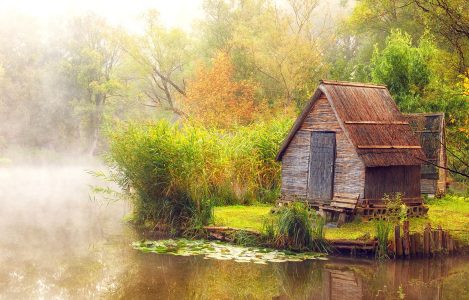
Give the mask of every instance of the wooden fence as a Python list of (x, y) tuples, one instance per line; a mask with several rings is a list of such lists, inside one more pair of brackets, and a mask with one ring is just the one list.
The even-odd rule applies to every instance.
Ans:
[(427, 257), (444, 254), (451, 254), (458, 251), (460, 248), (458, 241), (453, 239), (448, 231), (443, 230), (440, 225), (436, 229), (432, 229), (430, 224), (426, 225), (423, 233), (411, 233), (409, 229), (409, 221), (404, 221), (402, 226), (396, 225), (394, 229), (394, 236), (387, 251), (397, 258), (423, 257)]

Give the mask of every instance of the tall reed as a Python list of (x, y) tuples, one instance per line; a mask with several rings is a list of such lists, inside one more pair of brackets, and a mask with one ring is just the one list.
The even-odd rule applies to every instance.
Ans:
[(375, 228), (377, 240), (378, 242), (376, 254), (376, 258), (380, 259), (384, 259), (389, 258), (387, 248), (388, 250), (388, 240), (389, 234), (391, 230), (391, 223), (388, 222), (384, 220), (380, 220), (375, 223)]
[(136, 222), (154, 221), (174, 228), (196, 226), (209, 223), (211, 216), (211, 206), (223, 204), (244, 204), (256, 201), (263, 202), (273, 201), (279, 193), (280, 183), (280, 166), (275, 160), (275, 154), (291, 123), (289, 119), (259, 123), (226, 131), (189, 124), (182, 126), (164, 121), (146, 124), (128, 123), (118, 125), (108, 130), (109, 144), (109, 153), (106, 160), (113, 172), (112, 177), (122, 187), (130, 193), (134, 203)]

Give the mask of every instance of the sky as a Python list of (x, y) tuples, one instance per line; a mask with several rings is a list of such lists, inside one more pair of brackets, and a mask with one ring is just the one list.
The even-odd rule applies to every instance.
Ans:
[(163, 24), (168, 27), (179, 27), (189, 31), (194, 21), (202, 16), (202, 0), (0, 0), (0, 11), (4, 12), (11, 11), (17, 12), (35, 17), (45, 22), (63, 17), (64, 15), (68, 15), (72, 16), (90, 12), (103, 16), (113, 25), (120, 25), (132, 32), (139, 32), (143, 27), (141, 23), (141, 17), (144, 12), (149, 9), (157, 9), (160, 13), (160, 19)]
[[(63, 20), (64, 17), (82, 15), (91, 12), (106, 18), (110, 24), (124, 27), (128, 31), (132, 33), (142, 33), (144, 27), (142, 20), (143, 13), (149, 9), (157, 9), (160, 13), (160, 22), (167, 27), (178, 27), (190, 32), (195, 20), (203, 18), (203, 13), (202, 6), (203, 0), (0, 0), (0, 13), (7, 13), (10, 11), (31, 16), (45, 23), (53, 23), (57, 20)], [(320, 7), (316, 10), (322, 12), (320, 16), (327, 19), (330, 17), (334, 19), (350, 9), (355, 1), (351, 0), (346, 1), (342, 0), (322, 0)], [(340, 6), (341, 1), (347, 3), (347, 10)]]

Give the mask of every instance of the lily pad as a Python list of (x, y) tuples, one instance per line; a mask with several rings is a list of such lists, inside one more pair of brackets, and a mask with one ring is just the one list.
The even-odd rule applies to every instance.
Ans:
[(312, 259), (327, 259), (323, 254), (309, 252), (303, 253), (299, 253), (288, 251), (284, 251), (266, 248), (250, 248), (224, 243), (217, 241), (197, 240), (177, 239), (178, 240), (170, 239), (169, 240), (145, 241), (133, 242), (132, 247), (146, 253), (150, 252), (160, 254), (165, 254), (181, 256), (204, 255), (204, 259), (231, 260), (241, 263), (248, 263), (265, 264), (269, 262), (273, 263), (290, 262), (299, 262)]

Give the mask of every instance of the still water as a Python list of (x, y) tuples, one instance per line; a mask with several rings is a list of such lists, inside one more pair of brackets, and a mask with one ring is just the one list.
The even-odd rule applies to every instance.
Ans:
[(124, 202), (108, 203), (94, 200), (89, 194), (90, 186), (96, 182), (86, 171), (96, 166), (70, 166), (39, 166), (0, 167), (0, 197), (2, 206), (0, 212), (0, 299), (201, 299), (443, 299), (469, 299), (469, 257), (378, 263), (374, 261), (338, 258), (322, 261), (257, 264), (209, 260), (198, 257), (179, 257), (138, 252), (129, 246), (131, 242), (140, 239), (141, 235), (121, 221), (130, 210)]

